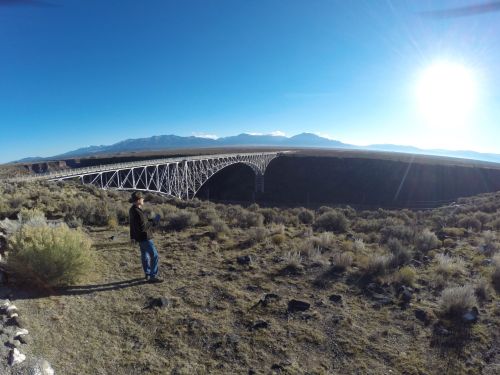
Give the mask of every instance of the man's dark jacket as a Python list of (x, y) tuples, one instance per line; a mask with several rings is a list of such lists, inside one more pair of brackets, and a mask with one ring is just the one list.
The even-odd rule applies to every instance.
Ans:
[(151, 230), (151, 224), (145, 217), (143, 212), (140, 208), (133, 204), (129, 211), (130, 231), (130, 237), (134, 240), (140, 242), (152, 239)]

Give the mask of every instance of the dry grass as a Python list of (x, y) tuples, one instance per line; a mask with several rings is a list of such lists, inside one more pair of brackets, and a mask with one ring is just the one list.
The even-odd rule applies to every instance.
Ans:
[(444, 289), (441, 295), (440, 304), (440, 309), (441, 313), (445, 316), (454, 318), (459, 317), (464, 313), (473, 307), (477, 305), (474, 288), (470, 285), (465, 286), (451, 287)]
[[(199, 224), (175, 231), (163, 226), (155, 235), (155, 243), (159, 251), (163, 284), (147, 284), (143, 282), (138, 249), (129, 244), (127, 226), (120, 222), (116, 229), (83, 224), (93, 243), (92, 252), (99, 261), (78, 285), (58, 291), (50, 290), (43, 294), (24, 289), (8, 289), (27, 323), (33, 342), (25, 351), (48, 359), (59, 374), (101, 374), (130, 375), (146, 373), (157, 374), (246, 374), (254, 370), (256, 374), (343, 374), (432, 373), (447, 366), (447, 359), (438, 348), (431, 346), (432, 326), (425, 326), (415, 318), (415, 309), (438, 310), (446, 314), (474, 305), (474, 293), (444, 293), (440, 301), (432, 284), (440, 261), (422, 261), (413, 267), (403, 267), (397, 273), (383, 247), (392, 234), (397, 234), (406, 248), (414, 236), (408, 220), (415, 220), (419, 228), (433, 227), (433, 216), (440, 215), (439, 211), (412, 213), (381, 211), (345, 212), (353, 229), (358, 217), (378, 225), (364, 225), (365, 231), (353, 231), (352, 236), (324, 232), (315, 237), (310, 224), (272, 223), (261, 226), (262, 208), (253, 207), (251, 212), (237, 206), (215, 205), (203, 202), (162, 202), (148, 204), (150, 211), (167, 214), (179, 210), (195, 211), (200, 217)], [(71, 211), (74, 203), (81, 199), (95, 204), (105, 198), (112, 213), (118, 207), (127, 208), (128, 194), (106, 195), (82, 187), (66, 185), (54, 189), (42, 185), (39, 191), (29, 186), (0, 192), (0, 206), (12, 194), (20, 198), (16, 208), (37, 208), (49, 216)], [(454, 359), (454, 373), (481, 374), (486, 367), (485, 353), (495, 344), (495, 332), (489, 328), (499, 326), (498, 294), (492, 292), (482, 301), (480, 321), (473, 328), (466, 352)], [(469, 262), (477, 255), (480, 233), (469, 233), (469, 237), (451, 237), (454, 249), (442, 266), (452, 275), (448, 282), (458, 283), (467, 277), (472, 285), (477, 285), (484, 276), (489, 279), (495, 268), (487, 265), (473, 270)], [(363, 274), (383, 275), (393, 271), (395, 275), (367, 280), (395, 300), (397, 286), (383, 285), (379, 280), (415, 286), (411, 307), (403, 311), (393, 304), (374, 309), (374, 301), (366, 295)], [(303, 313), (287, 314), (287, 304), (292, 298), (311, 302), (311, 308)], [(146, 308), (149, 298), (166, 296), (170, 302), (166, 309)], [(284, 220), (298, 213), (273, 209), (265, 214), (276, 220)], [(496, 212), (489, 199), (478, 198), (462, 204), (475, 208), (487, 203), (489, 212)], [(312, 265), (329, 260), (343, 267), (343, 273)], [(291, 275), (279, 272), (289, 263), (306, 271)], [(251, 267), (240, 265), (235, 259), (247, 254), (253, 259)], [(279, 246), (272, 244), (270, 233), (285, 235)], [(470, 274), (448, 271), (458, 267), (470, 268)], [(326, 280), (319, 289), (314, 281), (322, 274)], [(258, 320), (268, 323), (267, 328), (252, 328)], [(342, 303), (331, 302), (331, 295), (342, 295)], [(353, 253), (342, 251), (347, 241)], [(215, 228), (216, 223), (225, 224), (223, 231)], [(429, 257), (444, 250), (429, 250)], [(461, 218), (457, 217), (449, 219), (452, 226)], [(243, 220), (235, 220), (237, 214), (243, 214)], [(366, 242), (356, 241), (351, 238), (363, 238)], [(8, 204), (6, 209), (16, 211)]]

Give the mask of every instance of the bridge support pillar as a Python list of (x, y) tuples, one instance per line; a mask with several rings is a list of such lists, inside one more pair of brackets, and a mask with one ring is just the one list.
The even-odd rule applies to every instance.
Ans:
[(264, 174), (258, 173), (256, 173), (255, 178), (255, 192), (258, 193), (264, 193)]

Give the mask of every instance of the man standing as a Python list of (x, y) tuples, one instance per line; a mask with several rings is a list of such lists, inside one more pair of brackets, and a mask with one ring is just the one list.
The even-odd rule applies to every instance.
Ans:
[(146, 279), (151, 283), (156, 283), (164, 281), (157, 276), (158, 270), (158, 253), (152, 241), (151, 228), (153, 222), (146, 220), (142, 207), (144, 203), (144, 198), (141, 192), (133, 192), (129, 201), (132, 205), (129, 211), (130, 233), (131, 240), (138, 242), (140, 247), (142, 264)]

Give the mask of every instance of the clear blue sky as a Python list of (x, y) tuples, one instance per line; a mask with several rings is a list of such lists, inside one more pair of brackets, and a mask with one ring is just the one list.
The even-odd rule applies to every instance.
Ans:
[[(475, 3), (473, 1), (385, 0), (0, 0), (0, 163), (30, 156), (48, 156), (90, 145), (110, 144), (124, 139), (166, 134), (188, 135), (201, 134), (224, 136), (245, 132), (256, 133), (282, 132), (289, 136), (304, 132), (313, 132), (352, 144), (393, 143), (420, 146), (500, 152), (500, 12), (454, 19), (433, 19), (421, 17), (418, 12)], [(418, 111), (414, 94), (418, 73), (439, 59), (462, 63), (473, 70), (479, 86), (478, 102), (471, 123), (465, 128), (443, 130), (424, 124)]]

